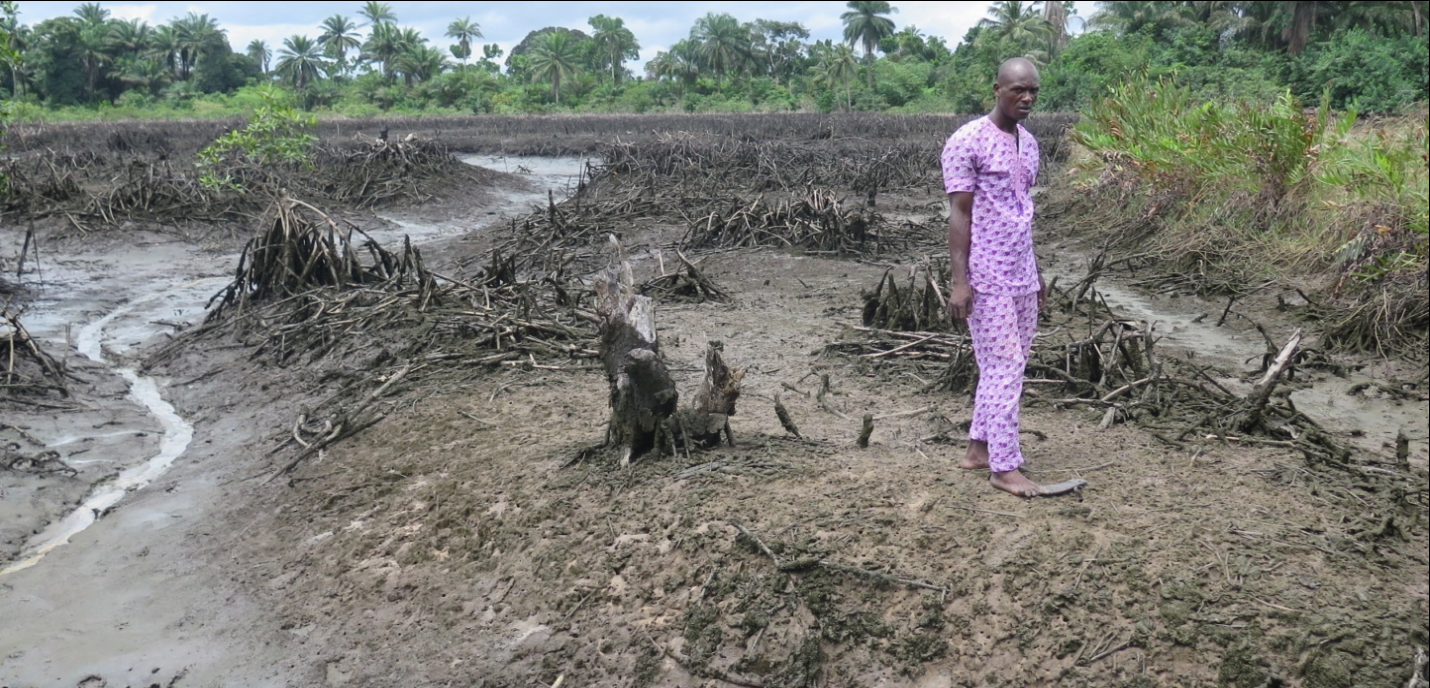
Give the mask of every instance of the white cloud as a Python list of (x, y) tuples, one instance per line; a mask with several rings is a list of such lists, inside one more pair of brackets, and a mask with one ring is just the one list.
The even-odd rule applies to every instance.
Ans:
[(126, 21), (136, 19), (152, 24), (158, 8), (156, 4), (144, 4), (140, 5), (110, 5), (106, 7), (110, 12), (112, 18)]
[(935, 35), (944, 37), (950, 48), (960, 42), (968, 30), (974, 26), (986, 15), (987, 5), (973, 2), (930, 2), (917, 1), (896, 3), (900, 14), (895, 15), (896, 23), (901, 27), (911, 24), (915, 25), (926, 35)]
[(226, 29), (230, 45), (235, 51), (242, 52), (252, 40), (262, 40), (267, 44), (268, 48), (276, 53), (283, 46), (283, 40), (294, 35), (306, 35), (315, 39), (318, 34), (316, 25), (297, 24), (240, 25), (236, 24), (221, 24), (221, 28)]

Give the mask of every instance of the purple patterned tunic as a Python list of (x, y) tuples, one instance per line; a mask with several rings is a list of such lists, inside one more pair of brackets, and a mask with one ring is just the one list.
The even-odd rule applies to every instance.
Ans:
[(1035, 138), (1019, 124), (1017, 139), (1000, 129), (986, 116), (963, 125), (949, 138), (942, 154), (943, 173), (946, 193), (974, 192), (968, 272), (970, 284), (976, 293), (1005, 296), (1025, 295), (1038, 292), (1038, 274), (1032, 239), (1033, 204), (1030, 192), (1038, 173), (1039, 151)]

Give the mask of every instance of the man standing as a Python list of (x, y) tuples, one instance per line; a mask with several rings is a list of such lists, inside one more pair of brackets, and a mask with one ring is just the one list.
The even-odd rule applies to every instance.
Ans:
[(1040, 79), (1035, 66), (1025, 58), (1013, 58), (1000, 65), (994, 89), (996, 104), (991, 114), (965, 124), (950, 137), (942, 154), (944, 181), (951, 205), (948, 237), (952, 278), (949, 309), (955, 319), (966, 319), (980, 374), (975, 397), (969, 447), (960, 467), (970, 470), (990, 469), (992, 486), (1020, 497), (1036, 497), (1039, 488), (1020, 471), (1019, 409), (1024, 371), (1046, 292), (1032, 246), (1033, 207), (1031, 190), (1038, 171), (1039, 149), (1032, 135), (1020, 125), (1037, 101)]

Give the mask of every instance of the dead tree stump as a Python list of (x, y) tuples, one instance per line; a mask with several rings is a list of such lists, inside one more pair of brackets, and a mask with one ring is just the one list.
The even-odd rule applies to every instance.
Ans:
[(736, 413), (736, 403), (740, 395), (744, 369), (730, 368), (723, 358), (723, 342), (713, 341), (707, 345), (705, 374), (695, 400), (694, 408), (681, 414), (678, 420), (680, 427), (678, 431), (685, 437), (704, 446), (718, 445), (722, 434), (729, 445), (734, 446), (734, 440), (728, 419)]
[(609, 383), (611, 411), (606, 438), (607, 446), (623, 448), (622, 464), (659, 446), (666, 420), (676, 411), (678, 392), (661, 355), (654, 322), (653, 302), (650, 298), (634, 294), (628, 265), (622, 255), (619, 267), (597, 277), (595, 287), (599, 317), (600, 352)]

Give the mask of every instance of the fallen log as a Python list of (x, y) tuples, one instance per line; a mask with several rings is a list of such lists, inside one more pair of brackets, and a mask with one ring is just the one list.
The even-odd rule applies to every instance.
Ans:
[(1290, 337), (1262, 377), (1247, 395), (1244, 402), (1245, 417), (1241, 424), (1243, 431), (1253, 430), (1260, 425), (1266, 406), (1278, 382), (1292, 361), (1302, 339), (1302, 332), (1298, 328)]

